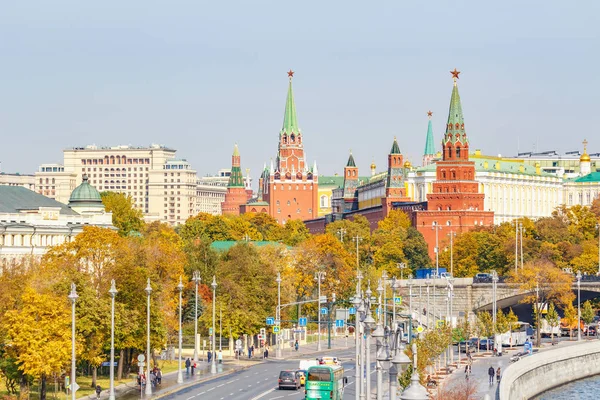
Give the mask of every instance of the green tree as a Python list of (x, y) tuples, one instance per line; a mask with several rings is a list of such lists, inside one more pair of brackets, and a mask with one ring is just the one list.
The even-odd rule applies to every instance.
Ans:
[(551, 334), (551, 340), (553, 344), (554, 342), (554, 328), (558, 327), (560, 323), (560, 317), (552, 301), (549, 305), (548, 310), (546, 316), (546, 321), (549, 326), (550, 326)]
[(21, 297), (22, 305), (20, 309), (11, 310), (7, 312), (2, 319), (2, 323), (7, 333), (7, 337), (11, 344), (8, 350), (10, 356), (17, 360), (18, 368), (25, 374), (40, 379), (40, 400), (46, 400), (46, 383), (48, 378), (58, 375), (68, 366), (70, 359), (71, 340), (70, 315), (67, 305), (66, 293), (60, 298), (56, 295), (36, 293), (32, 288), (27, 288)]
[(101, 193), (101, 196), (106, 212), (112, 212), (112, 222), (114, 226), (118, 228), (119, 234), (122, 236), (126, 236), (135, 232), (141, 232), (144, 224), (142, 211), (136, 208), (131, 196), (115, 192), (106, 191)]
[(426, 268), (430, 268), (432, 264), (431, 259), (428, 254), (428, 248), (423, 236), (418, 230), (410, 226), (407, 230), (407, 236), (402, 245), (402, 249), (407, 263), (413, 269)]
[[(488, 338), (492, 336), (494, 332), (493, 318), (490, 312), (485, 311), (477, 313), (476, 328), (479, 337), (483, 337)], [(489, 340), (488, 343), (488, 350), (489, 352)], [(479, 351), (479, 344), (478, 349)]]
[(589, 337), (589, 326), (593, 321), (595, 315), (595, 311), (593, 310), (591, 302), (588, 300), (583, 303), (583, 307), (581, 310), (581, 317), (584, 323), (588, 328), (588, 334), (587, 334)]

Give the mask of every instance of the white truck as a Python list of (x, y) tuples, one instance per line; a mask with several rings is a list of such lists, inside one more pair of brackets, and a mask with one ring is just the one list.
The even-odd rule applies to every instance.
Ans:
[(560, 337), (561, 335), (561, 329), (560, 324), (557, 325), (553, 327), (552, 328), (546, 319), (541, 319), (541, 326), (540, 333), (541, 337), (546, 338), (553, 336), (556, 337)]

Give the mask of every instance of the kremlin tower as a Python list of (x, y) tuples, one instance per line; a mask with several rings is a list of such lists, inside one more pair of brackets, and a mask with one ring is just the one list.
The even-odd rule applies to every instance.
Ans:
[(457, 83), (460, 72), (456, 70), (451, 71), (454, 83), (452, 93), (446, 131), (442, 141), (442, 160), (436, 163), (436, 180), (432, 185), (432, 193), (427, 195), (428, 202), (426, 211), (416, 211), (416, 227), (423, 235), (429, 246), (429, 253), (431, 257), (435, 257), (440, 246), (441, 238), (452, 232), (459, 233), (467, 231), (477, 226), (486, 226), (493, 225), (494, 213), (490, 211), (484, 211), (484, 194), (479, 192), (479, 185), (475, 179), (475, 169), (474, 162), (469, 161), (469, 141), (466, 133), (461, 103)]
[(313, 167), (309, 169), (303, 146), (303, 136), (299, 128), (297, 118), (292, 86), (294, 72), (290, 70), (288, 74), (289, 84), (284, 115), (283, 126), (279, 134), (278, 152), (274, 165), (272, 160), (269, 170), (264, 170), (259, 183), (262, 194), (262, 201), (268, 203), (269, 214), (282, 224), (291, 219), (307, 220), (315, 218), (318, 214), (318, 204), (317, 200), (318, 188), (318, 175), (315, 162)]
[(226, 193), (225, 195), (225, 199), (222, 203), (222, 214), (236, 215), (240, 215), (240, 206), (246, 204), (249, 197), (247, 190), (247, 183), (245, 183), (242, 173), (240, 163), (240, 156), (237, 144), (234, 147), (234, 151), (232, 157), (232, 166)]
[(388, 156), (388, 167), (386, 184), (385, 189), (385, 197), (382, 198), (383, 214), (384, 219), (388, 215), (392, 208), (392, 202), (404, 202), (412, 200), (406, 196), (405, 177), (405, 166), (403, 160), (403, 156), (400, 150), (396, 137), (394, 137), (393, 145)]
[(432, 127), (432, 122), (431, 120), (433, 112), (429, 110), (427, 114), (428, 116), (428, 128), (426, 138), (426, 142), (424, 151), (423, 155), (422, 166), (426, 166), (431, 164), (436, 156), (435, 151), (434, 139)]

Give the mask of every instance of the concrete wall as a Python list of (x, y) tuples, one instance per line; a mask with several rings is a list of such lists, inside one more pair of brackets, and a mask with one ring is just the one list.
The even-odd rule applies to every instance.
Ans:
[(587, 341), (580, 344), (566, 346), (544, 351), (522, 359), (511, 365), (504, 371), (498, 391), (498, 400), (527, 400), (543, 392), (576, 380), (600, 374), (600, 341)]

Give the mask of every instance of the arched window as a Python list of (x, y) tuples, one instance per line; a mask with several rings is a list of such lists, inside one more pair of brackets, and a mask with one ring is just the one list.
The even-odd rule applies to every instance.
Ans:
[(356, 170), (352, 171), (352, 174), (355, 178), (356, 176), (356, 171), (354, 171)]
[(455, 171), (451, 171), (451, 177), (452, 179), (456, 179), (456, 173)]
[(288, 137), (286, 136), (288, 135), (284, 135), (283, 138), (283, 143), (286, 144), (287, 144)]
[(293, 133), (290, 137), (292, 143), (296, 142), (295, 141), (295, 136)]
[(326, 195), (322, 195), (321, 197), (320, 195), (320, 207), (323, 208), (327, 208), (328, 206), (328, 197)]
[(446, 179), (446, 172), (444, 169), (442, 172), (442, 179)]
[(456, 149), (456, 157), (459, 158), (461, 157), (461, 149), (462, 148), (458, 147)]

